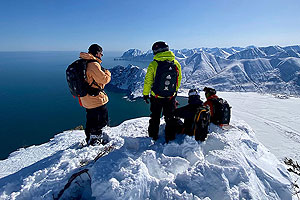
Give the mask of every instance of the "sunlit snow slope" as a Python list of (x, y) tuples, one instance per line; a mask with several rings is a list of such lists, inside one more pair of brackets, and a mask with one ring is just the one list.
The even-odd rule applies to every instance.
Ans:
[[(63, 194), (61, 199), (79, 198), (84, 199), (227, 199), (292, 199), (291, 185), (291, 179), (286, 169), (268, 149), (258, 142), (252, 129), (244, 122), (233, 117), (231, 129), (225, 130), (213, 125), (210, 128), (210, 134), (205, 142), (196, 142), (193, 137), (178, 135), (175, 141), (165, 145), (163, 131), (160, 132), (159, 140), (155, 143), (147, 137), (148, 117), (127, 121), (116, 127), (105, 129), (111, 137), (111, 143), (115, 150), (88, 165), (81, 167), (83, 163), (93, 160), (104, 147), (100, 146), (92, 147), (80, 147), (80, 142), (85, 139), (83, 131), (67, 131), (57, 135), (54, 139), (43, 145), (30, 147), (13, 153), (8, 159), (0, 162), (1, 177), (0, 184), (0, 199), (53, 199), (63, 189), (71, 175), (83, 169), (88, 169), (88, 172), (75, 179), (71, 185)], [(163, 119), (159, 129), (163, 130), (165, 125)]]

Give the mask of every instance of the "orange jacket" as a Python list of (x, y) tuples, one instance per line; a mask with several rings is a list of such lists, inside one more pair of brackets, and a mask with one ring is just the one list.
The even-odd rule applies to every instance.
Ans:
[[(94, 81), (103, 89), (104, 89), (105, 85), (109, 83), (111, 79), (111, 74), (108, 70), (102, 71), (101, 66), (98, 62), (90, 62), (92, 63), (88, 63), (86, 73), (87, 77), (86, 81), (95, 88), (99, 88), (94, 84), (91, 83)], [(99, 95), (95, 96), (85, 95), (87, 96), (81, 97), (80, 97), (83, 107), (90, 109), (95, 108), (101, 106), (105, 104), (109, 101), (107, 94), (100, 90)], [(84, 59), (95, 59), (95, 57), (90, 54), (84, 53), (80, 53), (80, 57)], [(100, 61), (101, 64), (101, 60), (97, 60)]]
[(212, 99), (216, 99), (219, 97), (216, 95), (212, 95), (208, 97), (206, 102), (204, 102), (204, 106), (209, 106), (210, 112), (210, 116), (213, 117), (213, 105), (212, 101), (209, 100)]

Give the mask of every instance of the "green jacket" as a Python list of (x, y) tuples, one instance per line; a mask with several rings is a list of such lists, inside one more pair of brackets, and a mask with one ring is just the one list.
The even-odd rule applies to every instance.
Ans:
[[(181, 72), (181, 66), (177, 60), (175, 59), (175, 55), (170, 51), (167, 51), (158, 53), (154, 56), (154, 60), (149, 64), (146, 75), (145, 76), (144, 84), (143, 95), (149, 95), (149, 94), (151, 90), (151, 95), (155, 96), (155, 94), (151, 89), (155, 79), (156, 73), (157, 68), (158, 64), (155, 60), (162, 61), (168, 60), (170, 61), (174, 61), (174, 62), (177, 67), (179, 72), (178, 83), (176, 90), (177, 91), (181, 84), (182, 75)], [(160, 97), (159, 95), (158, 97)]]

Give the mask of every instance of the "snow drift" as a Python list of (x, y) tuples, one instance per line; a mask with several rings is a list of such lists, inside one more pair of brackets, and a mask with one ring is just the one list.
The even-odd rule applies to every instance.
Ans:
[(64, 187), (71, 175), (83, 169), (88, 169), (88, 173), (83, 174), (74, 180), (69, 188), (65, 190), (61, 199), (79, 198), (84, 199), (244, 199), (292, 199), (291, 185), (291, 179), (284, 165), (261, 144), (257, 140), (251, 128), (242, 121), (233, 118), (231, 128), (225, 130), (213, 125), (210, 126), (210, 133), (206, 141), (202, 143), (195, 141), (193, 137), (178, 135), (175, 141), (165, 144), (163, 134), (164, 124), (163, 119), (160, 128), (161, 132), (158, 141), (154, 142), (147, 137), (148, 117), (145, 117), (126, 121), (119, 126), (105, 129), (111, 137), (110, 145), (114, 146), (114, 150), (94, 162), (92, 161), (104, 148), (103, 146), (87, 147), (81, 147), (80, 143), (84, 140), (84, 131), (66, 131), (57, 135), (48, 143), (23, 149), (13, 153), (9, 158), (0, 162), (1, 177), (0, 182), (0, 199), (53, 199)]

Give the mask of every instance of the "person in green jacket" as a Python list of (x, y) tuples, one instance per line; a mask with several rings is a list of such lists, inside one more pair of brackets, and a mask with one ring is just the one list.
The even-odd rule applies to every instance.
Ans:
[(148, 104), (150, 99), (150, 111), (151, 111), (148, 130), (149, 136), (156, 140), (158, 139), (158, 134), (159, 130), (161, 113), (163, 113), (166, 124), (165, 129), (165, 138), (166, 142), (175, 139), (176, 130), (172, 124), (174, 121), (175, 99), (179, 88), (180, 87), (182, 75), (181, 74), (181, 66), (177, 60), (175, 59), (175, 55), (169, 50), (169, 46), (163, 41), (158, 41), (153, 44), (152, 48), (154, 56), (154, 60), (149, 64), (146, 75), (145, 76), (143, 94), (144, 101)]

